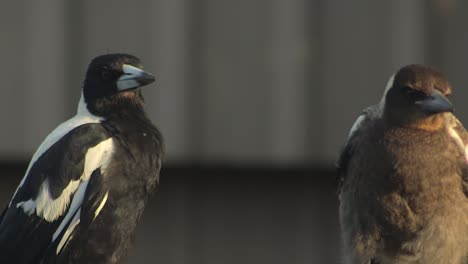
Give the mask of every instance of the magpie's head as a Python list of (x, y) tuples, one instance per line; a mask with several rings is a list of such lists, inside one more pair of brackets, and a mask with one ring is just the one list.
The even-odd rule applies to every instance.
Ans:
[(406, 66), (400, 69), (395, 75), (390, 78), (387, 88), (381, 102), (383, 109), (384, 117), (390, 122), (397, 125), (410, 125), (415, 124), (425, 126), (437, 125), (435, 121), (440, 121), (441, 113), (453, 111), (453, 107), (447, 96), (451, 94), (451, 86), (441, 73), (425, 66), (416, 64)]
[(143, 100), (139, 88), (155, 81), (154, 76), (142, 70), (142, 66), (140, 60), (134, 56), (126, 54), (107, 54), (96, 57), (92, 60), (87, 70), (83, 88), (83, 96), (88, 108), (93, 114), (100, 115), (104, 115), (108, 112), (114, 110), (113, 108), (119, 107), (124, 103), (142, 104)]

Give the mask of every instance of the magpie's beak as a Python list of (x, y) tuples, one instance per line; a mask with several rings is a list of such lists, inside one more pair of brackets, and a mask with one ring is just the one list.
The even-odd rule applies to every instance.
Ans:
[(452, 103), (442, 94), (437, 90), (434, 90), (432, 93), (423, 99), (416, 101), (415, 104), (419, 106), (424, 113), (432, 114), (446, 112), (453, 112), (454, 109)]
[(124, 64), (122, 67), (123, 74), (117, 81), (117, 87), (119, 91), (131, 89), (143, 86), (151, 83), (155, 80), (154, 76), (132, 65)]

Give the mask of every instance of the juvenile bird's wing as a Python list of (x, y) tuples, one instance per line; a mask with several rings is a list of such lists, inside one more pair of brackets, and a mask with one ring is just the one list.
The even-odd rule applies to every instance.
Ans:
[(73, 129), (51, 146), (32, 162), (16, 191), (10, 203), (3, 213), (0, 224), (0, 263), (38, 263), (47, 254), (58, 254), (72, 236), (74, 228), (80, 224), (80, 218), (94, 219), (101, 209), (107, 197), (106, 191), (101, 183), (102, 177), (113, 150), (113, 142), (104, 129), (100, 124), (86, 124)]
[(463, 125), (452, 113), (448, 113), (448, 130), (449, 134), (456, 143), (460, 148), (464, 154), (464, 168), (462, 168), (462, 185), (464, 193), (468, 198), (468, 134)]
[(338, 192), (340, 192), (347, 173), (348, 165), (349, 162), (352, 157), (356, 147), (358, 147), (356, 143), (356, 138), (360, 133), (363, 128), (369, 120), (373, 115), (374, 108), (371, 107), (363, 111), (363, 112), (357, 119), (350, 130), (347, 141), (344, 147), (340, 153), (336, 163), (337, 171)]

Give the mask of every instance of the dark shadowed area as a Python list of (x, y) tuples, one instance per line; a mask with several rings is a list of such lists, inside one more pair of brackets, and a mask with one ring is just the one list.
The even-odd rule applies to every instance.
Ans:
[[(339, 263), (339, 251), (337, 213), (337, 203), (334, 184), (334, 174), (327, 170), (311, 170), (303, 169), (291, 170), (251, 169), (193, 167), (189, 168), (177, 168), (171, 167), (163, 170), (159, 191), (150, 201), (136, 233), (134, 248), (130, 252), (126, 263), (162, 263), (213, 264), (217, 263), (234, 264), (241, 263), (250, 264), (282, 264)], [(21, 178), (26, 166), (23, 162), (14, 164), (2, 164), (2, 184), (0, 188), (0, 203), (3, 207), (9, 200)]]

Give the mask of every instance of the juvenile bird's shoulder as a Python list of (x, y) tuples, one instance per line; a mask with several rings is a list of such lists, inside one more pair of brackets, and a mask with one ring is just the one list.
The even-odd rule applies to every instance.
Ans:
[(456, 144), (464, 155), (463, 154), (464, 161), (464, 165), (461, 171), (462, 185), (463, 191), (468, 199), (468, 134), (462, 123), (451, 113), (446, 113), (446, 128), (448, 133), (451, 138)]
[(358, 117), (351, 128), (348, 134), (348, 142), (355, 136), (359, 134), (360, 134), (373, 123), (380, 119), (381, 119), (381, 108), (379, 105), (375, 105), (367, 108), (363, 110), (361, 114)]
[(338, 177), (338, 182), (340, 189), (345, 177), (348, 168), (348, 164), (353, 156), (356, 149), (360, 146), (360, 141), (367, 137), (371, 128), (381, 119), (381, 114), (379, 106), (375, 105), (367, 108), (358, 117), (350, 130), (346, 143), (339, 154), (336, 164), (337, 171)]
[(446, 123), (446, 127), (449, 134), (456, 143), (464, 150), (466, 150), (466, 147), (468, 143), (468, 135), (462, 123), (451, 113), (446, 113), (445, 115)]

